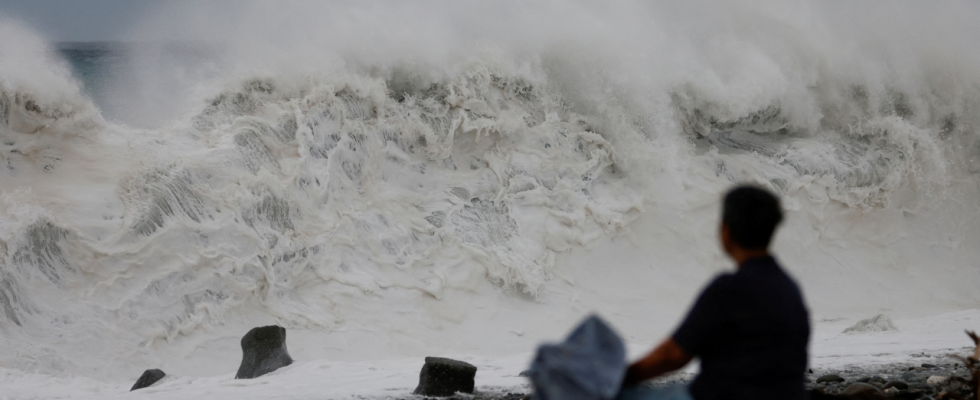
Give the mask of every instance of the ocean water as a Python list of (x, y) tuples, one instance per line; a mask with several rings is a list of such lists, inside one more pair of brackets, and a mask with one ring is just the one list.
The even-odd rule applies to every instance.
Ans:
[[(136, 127), (158, 127), (166, 122), (182, 100), (189, 96), (196, 84), (190, 83), (216, 78), (218, 69), (222, 62), (220, 57), (221, 51), (217, 46), (200, 42), (164, 41), (144, 41), (118, 42), (58, 42), (50, 45), (51, 57), (65, 62), (82, 91), (83, 95), (95, 104), (103, 118)], [(153, 71), (153, 79), (148, 79), (144, 71)]]
[(31, 374), (67, 374), (109, 381), (130, 381), (147, 367), (185, 376), (213, 376), (235, 371), (240, 355), (238, 341), (248, 328), (275, 323), (286, 327), (294, 360), (378, 360), (454, 353), (500, 357), (531, 351), (539, 341), (560, 337), (588, 312), (599, 312), (639, 349), (669, 332), (706, 280), (731, 266), (717, 246), (718, 201), (726, 189), (739, 182), (765, 186), (781, 197), (787, 217), (773, 250), (802, 285), (817, 325), (884, 313), (911, 318), (974, 309), (980, 300), (980, 56), (972, 46), (978, 7), (952, 2), (947, 8), (834, 7), (802, 2), (791, 7), (766, 2), (647, 4), (631, 1), (601, 7), (590, 3), (416, 5), (381, 3), (288, 6), (248, 3), (214, 18), (183, 26), (168, 24), (174, 15), (220, 15), (212, 6), (186, 5), (147, 23), (143, 34), (168, 40), (117, 43), (48, 43), (15, 21), (0, 21), (0, 368)]

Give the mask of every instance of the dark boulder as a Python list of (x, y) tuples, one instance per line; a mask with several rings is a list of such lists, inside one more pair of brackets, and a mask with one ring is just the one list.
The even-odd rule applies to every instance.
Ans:
[(475, 376), (477, 367), (465, 362), (445, 358), (433, 357), (426, 357), (420, 375), (419, 384), (413, 394), (427, 396), (451, 396), (458, 392), (473, 393), (475, 385)]
[(900, 390), (906, 390), (910, 387), (909, 386), (906, 382), (899, 380), (893, 380), (888, 382), (884, 385), (884, 389), (887, 389), (893, 387)]
[(248, 379), (255, 378), (273, 371), (282, 367), (290, 365), (293, 361), (289, 355), (285, 344), (286, 334), (285, 328), (278, 326), (266, 326), (251, 329), (241, 340), (241, 345), (243, 352), (243, 358), (239, 369), (236, 375), (235, 379)]
[(875, 393), (879, 392), (879, 389), (872, 385), (865, 383), (854, 383), (845, 388), (840, 394), (847, 396), (854, 395), (867, 392), (871, 393)]
[(828, 374), (821, 376), (817, 379), (816, 383), (825, 383), (840, 382), (844, 382), (845, 380), (844, 378), (837, 374)]
[(131, 391), (148, 387), (159, 381), (167, 375), (160, 369), (148, 369), (140, 376), (131, 389)]
[(910, 371), (903, 373), (900, 377), (901, 380), (910, 383), (919, 382), (923, 382), (930, 376), (934, 374), (930, 371), (924, 370), (910, 370)]

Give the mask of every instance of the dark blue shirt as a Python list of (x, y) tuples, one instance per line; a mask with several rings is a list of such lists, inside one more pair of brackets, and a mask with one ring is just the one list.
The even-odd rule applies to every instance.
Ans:
[(673, 335), (674, 341), (689, 354), (699, 358), (701, 371), (689, 388), (694, 400), (796, 400), (804, 398), (804, 378), (807, 362), (807, 344), (810, 332), (808, 312), (798, 287), (771, 256), (746, 260), (735, 273), (722, 274), (713, 280), (704, 290), (683, 322)]

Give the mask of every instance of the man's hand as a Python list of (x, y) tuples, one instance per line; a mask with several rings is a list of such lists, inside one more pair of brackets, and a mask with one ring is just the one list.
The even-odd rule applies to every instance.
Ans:
[(626, 373), (623, 383), (623, 387), (628, 387), (639, 383), (645, 380), (650, 379), (681, 368), (694, 358), (685, 352), (672, 338), (668, 338), (645, 357), (629, 366)]

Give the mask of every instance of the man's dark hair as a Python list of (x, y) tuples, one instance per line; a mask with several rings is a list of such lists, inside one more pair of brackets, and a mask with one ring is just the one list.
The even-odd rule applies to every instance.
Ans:
[(782, 221), (782, 213), (778, 199), (767, 190), (753, 186), (743, 185), (730, 190), (726, 195), (724, 199), (722, 220), (727, 225), (731, 239), (742, 248), (751, 249), (764, 249), (768, 247), (776, 227)]

